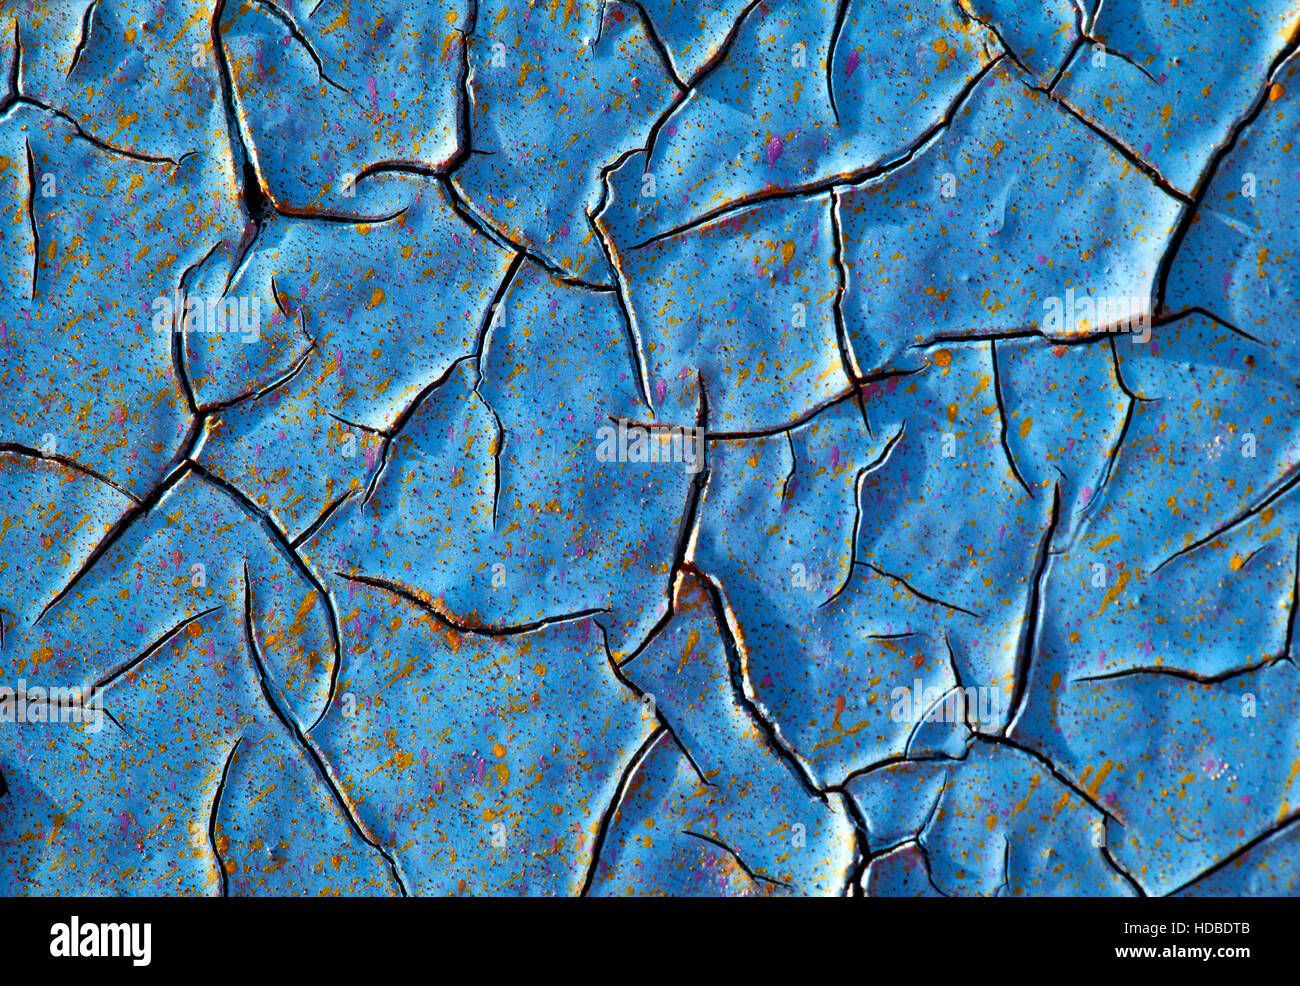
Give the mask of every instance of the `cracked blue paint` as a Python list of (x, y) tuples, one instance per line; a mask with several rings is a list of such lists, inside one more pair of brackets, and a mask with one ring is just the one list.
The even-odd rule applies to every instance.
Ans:
[(1294, 631), (1300, 556), (1294, 319), (1300, 3), (884, 2), (485, 0), (403, 5), (326, 0), (3, 0), (0, 25), (0, 893), (43, 895), (1292, 895), (1299, 891), (1300, 737)]

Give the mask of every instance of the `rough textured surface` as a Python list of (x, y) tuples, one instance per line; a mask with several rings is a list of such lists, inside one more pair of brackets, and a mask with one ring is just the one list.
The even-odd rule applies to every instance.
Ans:
[(1300, 354), (1296, 353), (1300, 0), (1177, 3), (835, 0), (429, 0), (2, 0), (0, 21), (0, 894), (1300, 895), (1300, 684), (1294, 635), (1300, 560)]

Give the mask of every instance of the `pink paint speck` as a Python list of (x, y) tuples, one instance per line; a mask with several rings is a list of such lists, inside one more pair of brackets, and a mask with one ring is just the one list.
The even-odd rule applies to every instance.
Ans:
[(769, 167), (774, 166), (776, 162), (780, 157), (782, 153), (784, 145), (779, 136), (773, 136), (767, 144), (766, 149)]

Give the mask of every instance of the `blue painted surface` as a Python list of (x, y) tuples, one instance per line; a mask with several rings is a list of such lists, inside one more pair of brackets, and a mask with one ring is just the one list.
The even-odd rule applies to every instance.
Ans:
[(1294, 630), (1300, 560), (1295, 319), (1300, 4), (886, 3), (880, 0), (380, 3), (73, 0), (0, 6), (0, 893), (17, 894), (1165, 895), (1290, 895), (1299, 891), (1300, 736)]

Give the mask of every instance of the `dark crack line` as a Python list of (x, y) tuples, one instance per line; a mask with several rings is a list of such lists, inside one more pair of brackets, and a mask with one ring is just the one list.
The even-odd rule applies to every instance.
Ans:
[[(847, 875), (847, 884), (844, 892), (840, 896), (849, 897), (865, 897), (865, 891), (863, 886), (872, 858), (862, 847), (865, 843), (865, 838), (859, 834), (855, 851), (855, 859)], [(851, 799), (847, 799), (851, 804)]]
[(862, 374), (847, 327), (843, 309), (843, 301), (848, 285), (848, 273), (844, 263), (842, 228), (840, 213), (841, 206), (838, 194), (833, 188), (830, 193), (830, 217), (832, 232), (832, 258), (837, 274), (836, 292), (832, 310), (840, 356), (846, 375), (856, 384), (862, 384)]
[(622, 152), (611, 162), (603, 166), (599, 173), (600, 195), (595, 204), (587, 210), (587, 217), (594, 222), (606, 208), (609, 202), (610, 187), (608, 179), (613, 172), (620, 169), (637, 154), (647, 154), (646, 147), (633, 147)]
[[(825, 400), (802, 412), (795, 418), (776, 427), (723, 431), (707, 429), (706, 422), (697, 421), (697, 426), (705, 430), (706, 441), (721, 442), (747, 441), (773, 438), (784, 435), (809, 423), (820, 414), (843, 403), (855, 399), (857, 386), (852, 387)], [(672, 422), (640, 421), (609, 413), (606, 419), (612, 423), (652, 433), (661, 432), (677, 432), (681, 426)], [(701, 371), (696, 372), (702, 394), (704, 390), (704, 379)]]
[[(950, 668), (953, 674), (956, 689), (964, 691), (963, 680), (948, 633), (944, 632), (941, 638), (947, 651)], [(978, 735), (982, 735), (978, 728), (978, 718), (975, 722), (971, 722), (970, 704), (963, 700), (963, 717), (965, 724), (972, 734), (972, 739)], [(963, 753), (963, 757), (957, 759), (964, 759), (966, 753)]]
[(191, 416), (198, 413), (198, 408), (187, 366), (187, 337), (184, 330), (185, 318), (183, 299), (188, 296), (187, 280), (192, 273), (205, 265), (224, 241), (216, 240), (202, 258), (182, 271), (178, 283), (180, 295), (182, 299), (182, 310), (173, 313), (170, 352), (174, 369)]
[[(406, 214), (410, 206), (405, 206), (390, 214), (378, 217), (345, 215), (321, 210), (298, 209), (274, 201), (258, 173), (255, 147), (251, 149), (243, 131), (243, 119), (236, 105), (237, 97), (222, 36), (222, 23), (227, 0), (217, 0), (211, 16), (210, 29), (218, 71), (222, 101), (225, 111), (227, 130), (232, 142), (232, 149), (238, 149), (234, 162), (236, 172), (243, 175), (242, 197), (255, 229), (254, 235), (245, 246), (242, 254), (232, 270), (232, 277), (239, 272), (271, 213), (303, 220), (345, 225), (380, 224), (393, 221)], [(345, 93), (349, 92), (334, 84), (322, 71), (322, 78)], [(256, 0), (262, 7), (267, 7), (268, 0)]]
[(347, 490), (339, 497), (327, 504), (325, 508), (315, 520), (300, 534), (289, 542), (292, 548), (296, 551), (303, 544), (311, 540), (316, 534), (329, 520), (342, 505), (350, 499), (353, 494), (354, 490)]
[(1116, 381), (1122, 392), (1134, 403), (1150, 403), (1157, 399), (1144, 396), (1129, 388), (1123, 377), (1122, 364), (1114, 337), (1109, 340)]
[(721, 587), (715, 580), (688, 562), (686, 568), (701, 579), (709, 596), (728, 665), (734, 698), (764, 737), (772, 753), (784, 763), (810, 796), (829, 806), (829, 797), (818, 785), (800, 758), (781, 738), (779, 728), (762, 714), (753, 695), (745, 665), (745, 660), (728, 617), (728, 611)]
[(401, 159), (387, 159), (363, 166), (352, 179), (354, 188), (362, 179), (379, 175), (390, 174), (427, 179), (440, 183), (448, 172), (416, 161)]
[[(441, 171), (446, 174), (451, 174), (460, 168), (473, 152), (473, 129), (471, 115), (472, 93), (470, 89), (470, 79), (473, 73), (469, 55), (469, 41), (474, 28), (472, 23), (470, 33), (456, 28), (453, 32), (459, 37), (460, 73), (456, 81), (457, 101), (456, 124), (456, 147)], [(475, 22), (477, 18), (477, 2), (470, 16)]]
[[(642, 703), (649, 693), (638, 685), (626, 674), (624, 669), (632, 664), (649, 643), (653, 640), (672, 618), (674, 610), (670, 609), (636, 653), (625, 659), (622, 665), (615, 661), (608, 645), (608, 631), (598, 619), (596, 623), (601, 631), (607, 660), (613, 673), (619, 682), (637, 696)], [(677, 748), (695, 773), (701, 785), (708, 788), (714, 786), (707, 776), (660, 707), (659, 703), (654, 701), (655, 719), (661, 728), (671, 737)]]
[[(847, 791), (847, 785), (854, 779), (877, 770), (904, 764), (921, 764), (930, 763), (950, 765), (965, 761), (969, 751), (969, 744), (960, 757), (951, 757), (946, 755), (926, 756), (910, 756), (905, 753), (891, 753), (882, 758), (867, 765), (853, 769), (837, 784), (827, 785), (825, 789), (828, 793), (838, 793), (847, 798), (851, 798)], [(886, 848), (890, 849), (897, 848), (900, 843)]]
[(1105, 55), (1113, 55), (1142, 72), (1154, 85), (1161, 85), (1146, 68), (1124, 52), (1108, 47), (1106, 43), (1094, 34), (1097, 20), (1104, 5), (1104, 0), (1098, 0), (1097, 6), (1089, 20), (1080, 0), (1072, 0), (1075, 12), (1076, 39), (1062, 65), (1056, 74), (1049, 89), (1055, 86), (1086, 41), (1101, 49)]
[(1089, 501), (1089, 505), (1100, 503), (1102, 495), (1107, 488), (1117, 459), (1127, 435), (1137, 404), (1137, 400), (1130, 396), (1126, 403), (1126, 409), (1124, 418), (1122, 422), (1119, 435), (1109, 451), (1106, 467), (1098, 488)]
[(994, 893), (994, 896), (1002, 896), (1001, 891), (1005, 890), (1009, 896), (1011, 892), (1010, 883), (1010, 841), (1004, 832), (1003, 839), (1004, 843), (1003, 864), (1003, 878), (999, 887)]
[[(222, 290), (222, 297), (226, 296), (235, 280), (243, 275), (245, 265), (253, 254), (255, 247), (274, 211), (271, 206), (250, 159), (245, 159), (239, 170), (239, 187), (241, 206), (253, 228), (251, 237), (247, 231), (247, 222), (238, 247), (238, 254), (231, 265)], [(280, 303), (277, 295), (276, 304), (279, 309)]]
[(615, 276), (614, 294), (622, 316), (640, 398), (653, 417), (656, 413), (649, 385), (649, 372), (644, 347), (639, 330), (622, 284), (623, 280), (621, 270), (604, 230), (596, 217), (604, 207), (605, 194), (608, 190), (607, 178), (602, 178), (602, 198), (595, 211), (588, 217), (598, 243)]
[(107, 708), (103, 708), (103, 713), (121, 732), (128, 736), (133, 735), (130, 730), (126, 729), (120, 721)]
[[(962, 695), (959, 679), (956, 684), (947, 688), (915, 719), (904, 743), (904, 752), (901, 759), (912, 762), (928, 758), (914, 757), (911, 753), (912, 747), (924, 725), (938, 721), (933, 717), (936, 710), (942, 709), (949, 697), (955, 694)], [(968, 749), (974, 738), (974, 731), (970, 729), (969, 722), (963, 721), (969, 732), (964, 742), (964, 748)], [(965, 759), (965, 751), (961, 757), (942, 756), (930, 759), (955, 761)], [(964, 721), (970, 713), (963, 696), (962, 701)]]
[(501, 487), (501, 457), (504, 451), (507, 431), (498, 413), (482, 392), (481, 386), (485, 378), (483, 364), (488, 348), (495, 316), (523, 262), (524, 253), (516, 253), (496, 290), (486, 311), (478, 332), (474, 356), (475, 366), (475, 380), (472, 391), (492, 417), (495, 429), (491, 450), (493, 461), (493, 487), (491, 509), (491, 529), (496, 529)]
[(355, 421), (345, 418), (333, 412), (327, 412), (328, 417), (349, 428), (364, 432), (373, 435), (386, 437), (387, 433), (383, 429), (374, 427)]
[(1040, 339), (1062, 346), (1084, 346), (1101, 340), (1114, 339), (1115, 329), (1104, 327), (1087, 332), (1073, 333), (1068, 336), (1051, 335), (1032, 325), (1011, 327), (1004, 330), (975, 331), (959, 330), (938, 332), (924, 340), (908, 345), (908, 350), (923, 350), (941, 343), (967, 344), (992, 341), (1009, 341), (1017, 339)]
[(1102, 48), (1107, 55), (1112, 55), (1116, 57), (1140, 71), (1145, 77), (1155, 85), (1160, 86), (1160, 82), (1153, 76), (1149, 70), (1131, 57), (1123, 52), (1110, 47), (1094, 38), (1090, 36), (1088, 39)]
[(1262, 544), (1258, 547), (1248, 553), (1242, 561), (1240, 566), (1240, 570), (1244, 570), (1250, 563), (1267, 545)]
[(1028, 756), (1050, 773), (1052, 777), (1105, 818), (1121, 828), (1125, 827), (1123, 822), (1096, 799), (1063, 773), (1041, 753), (1011, 737), (1006, 735), (981, 734), (981, 739), (994, 744), (1006, 746)]
[(368, 484), (360, 505), (362, 509), (370, 500), (388, 463), (391, 447), (416, 412), (430, 396), (444, 384), (461, 364), (475, 359), (474, 355), (470, 354), (453, 361), (441, 375), (423, 388), (409, 405), (403, 409), (391, 427), (381, 432), (386, 436), (382, 444), (379, 463)]
[[(1123, 380), (1119, 357), (1112, 338), (1111, 343), (1112, 360), (1117, 384), (1127, 399), (1124, 417), (1117, 438), (1108, 450), (1106, 466), (1097, 489), (1092, 494), (1079, 519), (1081, 521), (1093, 515), (1102, 501), (1103, 494), (1107, 491), (1114, 468), (1122, 449), (1139, 403), (1150, 403), (1156, 399), (1143, 397), (1130, 390)], [(1064, 473), (1058, 468), (1058, 472), (1064, 478)]]
[(99, 0), (92, 0), (83, 13), (80, 29), (80, 37), (77, 44), (68, 70), (65, 76), (65, 80), (69, 80), (85, 50), (91, 37), (93, 16), (98, 6)]
[[(468, 205), (457, 188), (451, 175), (438, 175), (437, 180), (442, 188), (451, 207), (466, 225), (505, 252), (528, 255), (529, 251), (524, 247), (499, 234), (492, 226), (486, 223)], [(545, 266), (542, 261), (530, 257), (541, 266)]]
[[(851, 384), (849, 388), (842, 392), (824, 400), (777, 427), (769, 428), (726, 430), (707, 429), (707, 422), (697, 421), (697, 426), (706, 430), (707, 441), (741, 441), (776, 437), (808, 424), (820, 414), (855, 398), (858, 390), (857, 384)], [(676, 429), (676, 425), (653, 422), (641, 423), (628, 421), (628, 425), (651, 431)], [(703, 392), (703, 377), (701, 373), (700, 385)], [(610, 421), (619, 421), (614, 416)]]
[[(862, 846), (869, 848), (868, 843), (869, 826), (866, 818), (855, 800), (844, 787), (844, 782), (834, 785), (827, 785), (824, 789), (828, 795), (833, 793), (843, 799), (848, 814), (859, 836)], [(864, 850), (858, 854), (864, 861), (870, 854)]]
[(910, 835), (896, 842), (872, 850), (864, 859), (863, 873), (878, 861), (891, 854), (916, 843), (915, 835)]
[(397, 861), (385, 847), (369, 834), (356, 816), (352, 807), (334, 781), (322, 757), (289, 709), (282, 707), (280, 698), (273, 687), (254, 634), (251, 609), (251, 594), (246, 561), (243, 566), (244, 610), (243, 616), (245, 640), (263, 694), (273, 713), (313, 764), (319, 778), (325, 785), (337, 807), (355, 835), (378, 852), (385, 861), (402, 897), (410, 896)]
[(224, 608), (220, 605), (216, 605), (186, 617), (158, 638), (137, 656), (118, 668), (99, 678), (90, 688), (92, 699), (95, 694), (108, 688), (157, 654), (179, 634), (186, 630), (190, 625)]
[[(23, 688), (11, 696), (13, 701), (25, 703), (28, 710), (39, 707), (45, 710), (45, 722), (50, 723), (57, 721), (57, 717), (76, 711), (80, 716), (81, 724), (86, 724), (88, 718), (96, 712), (95, 708), (85, 705), (85, 698), (74, 701), (70, 698), (66, 703), (62, 701), (53, 701), (48, 698), (42, 699), (35, 699)], [(101, 707), (98, 711), (108, 718), (120, 732), (127, 736), (132, 735), (107, 708)], [(4, 793), (2, 787), (0, 787), (0, 794)]]
[(1264, 498), (1240, 513), (1204, 537), (1193, 542), (1180, 549), (1158, 564), (1150, 573), (1154, 575), (1169, 563), (1206, 545), (1225, 535), (1228, 531), (1252, 518), (1287, 493), (1300, 482), (1300, 466), (1292, 466), (1288, 471), (1293, 475), (1276, 484)]
[(745, 22), (756, 7), (768, 0), (750, 0), (739, 14), (717, 49), (688, 82), (688, 91), (695, 91), (703, 81), (725, 62), (727, 56), (742, 30)]
[(1040, 89), (1050, 95), (1055, 89), (1075, 59), (1083, 49), (1086, 42), (1092, 39), (1083, 32), (1077, 21), (1076, 28), (1077, 33), (1070, 47), (1061, 63), (1053, 74), (1046, 86)]
[(724, 852), (732, 858), (750, 880), (755, 883), (761, 882), (793, 890), (793, 885), (785, 881), (761, 875), (755, 871), (748, 865), (737, 851), (714, 837), (696, 832), (690, 828), (681, 829), (683, 834), (710, 844)]
[(459, 633), (467, 635), (500, 638), (535, 632), (554, 626), (573, 622), (610, 612), (607, 608), (590, 608), (552, 617), (504, 626), (472, 624), (464, 621), (438, 606), (430, 599), (422, 598), (425, 594), (386, 579), (357, 573), (349, 573), (338, 571), (336, 575), (348, 582), (364, 585), (396, 595), (431, 615), (442, 624)]
[(0, 453), (11, 453), (33, 459), (54, 462), (59, 464), (109, 487), (138, 506), (143, 502), (138, 496), (100, 472), (82, 464), (70, 457), (56, 453), (47, 454), (37, 449), (16, 442), (0, 442)]
[(1100, 849), (1100, 853), (1111, 869), (1118, 875), (1141, 897), (1149, 897), (1145, 889), (1118, 861), (1113, 854), (1106, 839)]
[(1015, 672), (1009, 715), (1000, 732), (1005, 736), (1019, 715), (1028, 686), (1040, 618), (1043, 585), (1050, 563), (1050, 550), (1061, 519), (1060, 483), (1053, 484), (1053, 496), (1047, 528), (1042, 538), (1030, 577), (1030, 589), (1026, 617), (1022, 625), (1022, 632), (1018, 642)]
[(836, 125), (839, 126), (841, 122), (835, 95), (834, 74), (833, 69), (837, 47), (844, 25), (850, 0), (838, 0), (836, 11), (829, 40), (825, 74), (828, 98)]
[(316, 593), (324, 608), (324, 614), (333, 649), (327, 696), (316, 719), (309, 728), (315, 728), (326, 715), (335, 698), (343, 655), (343, 651), (338, 616), (332, 595), (308, 564), (296, 551), (286, 535), (268, 513), (264, 511), (236, 486), (191, 459), (190, 464), (196, 475), (226, 493), (251, 517), (259, 521), (290, 567), (300, 574)]
[(195, 152), (188, 152), (180, 158), (173, 158), (163, 155), (155, 155), (116, 146), (107, 142), (85, 129), (72, 117), (61, 110), (34, 97), (21, 95), (9, 101), (13, 104), (24, 104), (38, 109), (54, 116), (72, 128), (78, 137), (105, 152), (150, 165), (167, 165), (177, 169), (189, 157)]
[(457, 185), (457, 176), (443, 176), (443, 183), (453, 201), (453, 208), (464, 221), (482, 235), (507, 251), (522, 253), (558, 281), (566, 285), (601, 293), (612, 293), (615, 289), (610, 285), (588, 280), (569, 271), (550, 260), (528, 245), (513, 238), (507, 230), (501, 228), (494, 223), (492, 217), (475, 209), (465, 190)]
[(287, 387), (306, 367), (318, 348), (317, 341), (305, 330), (305, 322), (301, 322), (300, 327), (309, 342), (308, 347), (288, 370), (270, 381), (259, 390), (241, 395), (231, 400), (219, 402), (206, 402), (199, 409), (203, 414), (234, 408), (246, 403), (258, 403), (269, 394)]
[(854, 828), (854, 857), (845, 874), (846, 885), (840, 896), (862, 896), (861, 884), (870, 861), (869, 826), (866, 818), (852, 796), (842, 789), (828, 784), (825, 789), (828, 795), (835, 794), (842, 800), (847, 814)]
[(152, 510), (169, 490), (177, 484), (190, 470), (189, 460), (184, 459), (166, 474), (163, 480), (141, 500), (128, 508), (93, 550), (85, 561), (72, 575), (61, 590), (45, 605), (35, 619), (32, 625), (38, 625), (49, 611), (71, 592), (83, 577), (123, 534), (136, 519)]
[(493, 486), (491, 508), (491, 527), (494, 532), (497, 526), (499, 499), (502, 485), (501, 474), (501, 457), (504, 451), (507, 432), (496, 410), (485, 398), (480, 389), (482, 378), (480, 375), (473, 386), (474, 393), (490, 414), (493, 420), (495, 429), (490, 450), (493, 460)]
[(1125, 409), (1125, 419), (1119, 427), (1119, 437), (1115, 439), (1115, 444), (1110, 447), (1110, 454), (1106, 456), (1106, 471), (1101, 474), (1101, 483), (1097, 486), (1097, 490), (1088, 501), (1088, 508), (1086, 515), (1092, 513), (1091, 507), (1101, 502), (1101, 497), (1110, 483), (1110, 475), (1114, 470), (1116, 460), (1128, 434), (1128, 427), (1134, 418), (1134, 411), (1138, 404), (1135, 398), (1130, 398)]
[(927, 878), (936, 891), (945, 896), (949, 896), (934, 883), (929, 872), (931, 868), (926, 842), (927, 834), (937, 816), (950, 779), (949, 772), (945, 770), (940, 781), (940, 788), (936, 794), (926, 818), (918, 830), (913, 841), (918, 847), (925, 861), (927, 869)]
[(1001, 55), (976, 72), (962, 88), (940, 119), (922, 132), (912, 144), (886, 161), (841, 175), (836, 175), (792, 187), (748, 193), (705, 211), (698, 216), (629, 247), (629, 251), (643, 249), (656, 243), (676, 237), (740, 211), (765, 203), (809, 197), (824, 193), (841, 186), (858, 186), (896, 171), (905, 166), (924, 148), (949, 126), (961, 106), (990, 71), (1001, 60)]
[(466, 22), (463, 28), (455, 30), (461, 40), (461, 73), (457, 81), (458, 104), (457, 121), (457, 148), (447, 163), (446, 172), (450, 174), (460, 168), (475, 151), (473, 144), (473, 133), (471, 109), (475, 102), (470, 83), (473, 74), (469, 50), (471, 38), (476, 37), (479, 21), (479, 0), (467, 0)]
[[(1035, 78), (1033, 74), (1006, 40), (997, 26), (990, 21), (982, 19), (973, 12), (966, 9), (961, 0), (957, 0), (956, 6), (960, 14), (965, 18), (979, 25), (992, 34), (997, 41), (1003, 52), (1021, 72), (1026, 78)], [(1030, 88), (1038, 88), (1036, 85)]]
[(1269, 827), (1185, 883), (1171, 891), (1165, 896), (1177, 896), (1240, 859), (1253, 849), (1295, 825), (1300, 819), (1300, 808), (1291, 811), (1286, 818)]
[(933, 867), (931, 861), (928, 848), (918, 840), (914, 841), (922, 858), (925, 868), (927, 881), (932, 888), (938, 894), (942, 897), (949, 898), (953, 896), (942, 889), (935, 882), (932, 875), (932, 871)]
[[(624, 667), (640, 656), (663, 629), (670, 623), (674, 613), (675, 593), (674, 589), (677, 578), (687, 565), (693, 550), (693, 542), (697, 533), (699, 505), (706, 489), (711, 470), (708, 464), (707, 442), (704, 447), (705, 456), (703, 465), (693, 477), (688, 489), (686, 501), (674, 539), (674, 550), (669, 569), (665, 609), (647, 635), (621, 662)], [(697, 368), (697, 380), (699, 395), (696, 412), (696, 426), (702, 428), (708, 414), (707, 395), (700, 372)], [(685, 746), (679, 742), (679, 746), (686, 752)], [(703, 781), (703, 773), (696, 768)]]
[(277, 215), (301, 220), (351, 226), (362, 225), (374, 226), (396, 221), (406, 215), (410, 209), (410, 205), (406, 205), (390, 213), (378, 216), (351, 215), (321, 210), (301, 209), (270, 200), (268, 191), (268, 201), (271, 201), (271, 207)]
[[(278, 287), (276, 276), (273, 273), (270, 278), (270, 285), (272, 296), (277, 308), (286, 321), (292, 324), (298, 321), (297, 316), (290, 312), (285, 305), (280, 291)], [(298, 310), (301, 312), (304, 306), (300, 305)], [(230, 285), (227, 284), (227, 291)]]
[[(242, 394), (225, 401), (210, 401), (197, 408), (198, 412), (204, 414), (237, 407), (245, 403), (256, 403), (272, 392), (287, 387), (290, 382), (303, 371), (318, 347), (318, 342), (306, 328), (307, 306), (300, 307), (295, 315), (289, 312), (281, 302), (275, 278), (271, 277), (271, 289), (278, 309), (291, 324), (296, 323), (299, 331), (308, 341), (307, 348), (286, 371), (273, 378), (262, 388)], [(228, 291), (235, 276), (233, 270), (223, 290), (223, 296)], [(340, 421), (336, 415), (330, 415)]]
[(1082, 50), (1085, 42), (1089, 40), (1095, 40), (1088, 33), (1088, 13), (1083, 8), (1082, 0), (1073, 0), (1069, 6), (1074, 9), (1074, 39), (1070, 43), (1070, 49), (1065, 54), (1044, 91), (1051, 92), (1056, 88), (1058, 83)]
[(662, 115), (652, 123), (648, 131), (644, 150), (647, 167), (652, 159), (659, 134), (667, 123), (692, 94), (696, 93), (701, 83), (723, 63), (749, 15), (762, 0), (751, 0), (734, 21), (718, 48), (687, 83), (684, 87), (679, 86), (676, 94)]
[(1292, 654), (1297, 613), (1297, 608), (1300, 608), (1300, 536), (1298, 536), (1294, 564), (1294, 573), (1292, 581), (1292, 598), (1289, 610), (1283, 653), (1286, 659), (1294, 665), (1295, 661)]
[[(657, 119), (653, 121), (647, 132), (644, 148), (639, 149), (644, 153), (644, 161), (641, 174), (643, 179), (648, 172), (661, 131), (676, 112), (686, 101), (693, 90), (679, 91), (663, 114)], [(597, 216), (607, 204), (608, 194), (608, 184), (602, 190), (599, 210), (594, 210)]]
[(863, 466), (858, 472), (853, 485), (855, 506), (854, 520), (851, 531), (850, 554), (850, 562), (843, 581), (828, 598), (819, 604), (818, 608), (822, 609), (832, 604), (850, 586), (855, 568), (859, 563), (856, 556), (862, 518), (862, 500), (865, 483), (868, 475), (876, 470), (885, 466), (904, 435), (906, 427), (905, 421), (889, 440), (879, 456), (873, 461)]
[(1300, 47), (1300, 23), (1292, 29), (1292, 34), (1274, 58), (1254, 99), (1244, 115), (1229, 131), (1227, 136), (1211, 155), (1194, 189), (1190, 205), (1184, 208), (1177, 225), (1157, 269), (1156, 284), (1156, 311), (1163, 311), (1167, 304), (1168, 279), (1171, 273), (1173, 264), (1185, 238), (1207, 196), (1214, 178), (1223, 162), (1236, 147), (1245, 131), (1257, 120), (1268, 102), (1268, 96), (1273, 80), (1283, 65)]
[(663, 724), (658, 724), (634, 753), (620, 776), (613, 795), (600, 816), (591, 855), (578, 896), (583, 897), (589, 896), (601, 860), (601, 856), (609, 831), (626, 795), (632, 777), (641, 766), (654, 746), (667, 732)]
[(789, 452), (791, 457), (791, 463), (790, 467), (782, 481), (780, 495), (780, 499), (783, 504), (787, 498), (789, 485), (796, 478), (797, 472), (797, 453), (794, 445), (792, 432), (787, 431), (785, 435)]
[(1116, 136), (1110, 133), (1069, 104), (1065, 99), (1054, 92), (1048, 92), (1048, 97), (1103, 140), (1117, 153), (1154, 183), (1161, 191), (1187, 206), (1191, 206), (1194, 202), (1191, 196), (1177, 188), (1162, 175), (1154, 165), (1148, 162)]
[(482, 378), (482, 362), (486, 352), (489, 337), (497, 313), (522, 265), (525, 254), (521, 251), (516, 252), (496, 288), (478, 329), (474, 354), (478, 376)]
[(229, 897), (229, 889), (228, 872), (219, 848), (216, 830), (223, 795), (228, 782), (230, 771), (243, 739), (242, 733), (236, 739), (225, 759), (217, 788), (210, 807), (207, 828), (210, 847), (216, 861), (219, 877), (220, 897)]
[(0, 109), (6, 110), (14, 103), (23, 99), (21, 83), (21, 69), (23, 54), (19, 20), (15, 15), (14, 24), (14, 57), (8, 81), (8, 96), (4, 104)]
[(283, 25), (293, 39), (301, 45), (313, 62), (318, 72), (320, 79), (342, 93), (351, 97), (351, 90), (339, 85), (324, 70), (322, 60), (312, 44), (307, 39), (294, 19), (273, 0), (251, 0), (251, 3), (262, 8)]
[(1001, 386), (996, 342), (990, 342), (990, 357), (992, 369), (992, 379), (996, 403), (999, 411), (1000, 423), (1000, 440), (1002, 448), (1014, 477), (1030, 498), (1034, 498), (1034, 492), (1021, 473), (1017, 465), (1008, 440), (1008, 430), (1009, 418)]
[(1155, 318), (1152, 322), (1152, 328), (1158, 328), (1178, 321), (1192, 314), (1198, 314), (1247, 339), (1261, 346), (1267, 345), (1263, 340), (1242, 329), (1219, 315), (1199, 305), (1191, 305), (1174, 312), (1167, 312)]
[(1207, 686), (1224, 682), (1265, 669), (1282, 662), (1293, 663), (1285, 650), (1281, 655), (1274, 656), (1255, 664), (1215, 674), (1205, 674), (1180, 668), (1161, 665), (1151, 665), (1100, 673), (1081, 677), (1074, 679), (1074, 683), (1107, 681), (1142, 675), (1153, 675), (1177, 678), (1188, 682)]
[[(921, 858), (926, 870), (927, 881), (933, 890), (942, 897), (951, 897), (934, 883), (931, 873), (932, 866), (927, 847), (921, 842), (919, 834), (904, 839), (891, 845), (885, 846), (871, 853), (864, 861), (862, 878), (865, 882), (867, 874), (872, 866), (886, 856), (905, 849), (910, 846), (914, 846)], [(936, 798), (935, 807), (939, 800)], [(861, 895), (865, 896), (865, 889)]]
[(34, 210), (36, 178), (34, 158), (30, 145), (30, 140), (24, 137), (27, 165), (28, 189), (27, 212), (33, 239), (33, 253), (31, 273), (30, 292), (31, 299), (35, 300), (38, 295), (38, 280), (40, 260), (40, 238)]
[(906, 580), (899, 576), (887, 572), (868, 562), (858, 562), (858, 563), (884, 577), (897, 583), (917, 597), (931, 604), (941, 606), (950, 610), (963, 613), (975, 619), (983, 621), (984, 617), (979, 613), (960, 606), (926, 594), (912, 585)]
[[(687, 88), (680, 76), (671, 55), (653, 23), (652, 19), (639, 0), (623, 0), (628, 5), (639, 12), (649, 43), (662, 60), (672, 83), (680, 93)], [(602, 1), (601, 20), (603, 29), (603, 14), (605, 5)]]
[(241, 253), (232, 265), (223, 293), (227, 291), (262, 232), (272, 207), (257, 175), (253, 157), (244, 138), (242, 121), (236, 106), (233, 79), (221, 34), (227, 0), (216, 0), (209, 22), (209, 31), (218, 73), (219, 90), (223, 109), (227, 136), (232, 156), (232, 166), (239, 188), (241, 205), (254, 227), (252, 237), (245, 235), (246, 243), (241, 243)]

